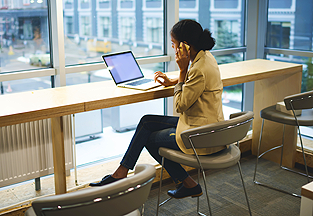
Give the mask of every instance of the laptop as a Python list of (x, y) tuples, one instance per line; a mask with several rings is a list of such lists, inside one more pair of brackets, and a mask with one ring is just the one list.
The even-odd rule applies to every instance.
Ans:
[(123, 87), (143, 90), (147, 90), (162, 85), (157, 82), (154, 82), (154, 79), (149, 79), (145, 78), (132, 52), (130, 51), (122, 52), (102, 55), (102, 58), (106, 65), (115, 83), (119, 87)]

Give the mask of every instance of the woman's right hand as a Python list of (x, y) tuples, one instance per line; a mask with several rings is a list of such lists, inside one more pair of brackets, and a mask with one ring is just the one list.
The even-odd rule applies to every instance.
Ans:
[(168, 87), (166, 86), (171, 86), (176, 84), (177, 82), (177, 80), (175, 79), (169, 79), (166, 74), (162, 73), (161, 71), (157, 71), (156, 73), (155, 71), (154, 77), (154, 81), (160, 83), (162, 85)]

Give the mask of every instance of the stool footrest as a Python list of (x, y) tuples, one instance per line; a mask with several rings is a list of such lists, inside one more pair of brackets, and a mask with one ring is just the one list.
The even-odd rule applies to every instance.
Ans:
[(260, 158), (267, 153), (273, 150), (275, 150), (283, 147), (283, 145), (279, 145), (281, 146), (277, 146), (270, 149), (264, 152), (257, 157)]
[(288, 194), (296, 197), (301, 198), (301, 195), (299, 195), (295, 193), (290, 192), (274, 187), (257, 181), (254, 181), (255, 184), (269, 188), (274, 190)]
[(312, 180), (313, 178), (313, 176), (308, 175), (308, 177), (306, 173), (304, 173), (297, 171), (294, 170), (284, 166), (281, 166), (282, 169), (293, 172), (294, 173), (307, 177), (311, 178)]
[(165, 204), (173, 198), (171, 197), (170, 197), (164, 201), (163, 202), (159, 204), (159, 207)]

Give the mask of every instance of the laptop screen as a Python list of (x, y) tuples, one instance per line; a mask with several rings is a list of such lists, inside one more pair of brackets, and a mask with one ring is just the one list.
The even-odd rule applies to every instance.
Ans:
[(119, 84), (128, 81), (143, 77), (143, 75), (131, 51), (126, 51), (128, 52), (116, 53), (107, 55), (103, 55), (102, 57), (112, 76), (112, 77), (116, 84)]

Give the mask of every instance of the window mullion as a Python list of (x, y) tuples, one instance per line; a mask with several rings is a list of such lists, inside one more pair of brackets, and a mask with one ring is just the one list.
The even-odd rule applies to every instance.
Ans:
[(65, 62), (64, 39), (63, 18), (63, 2), (61, 1), (49, 1), (50, 7), (50, 34), (51, 50), (53, 67), (54, 67), (56, 72), (55, 75), (56, 77), (55, 82), (55, 86), (59, 87), (60, 86), (64, 86), (66, 85)]

